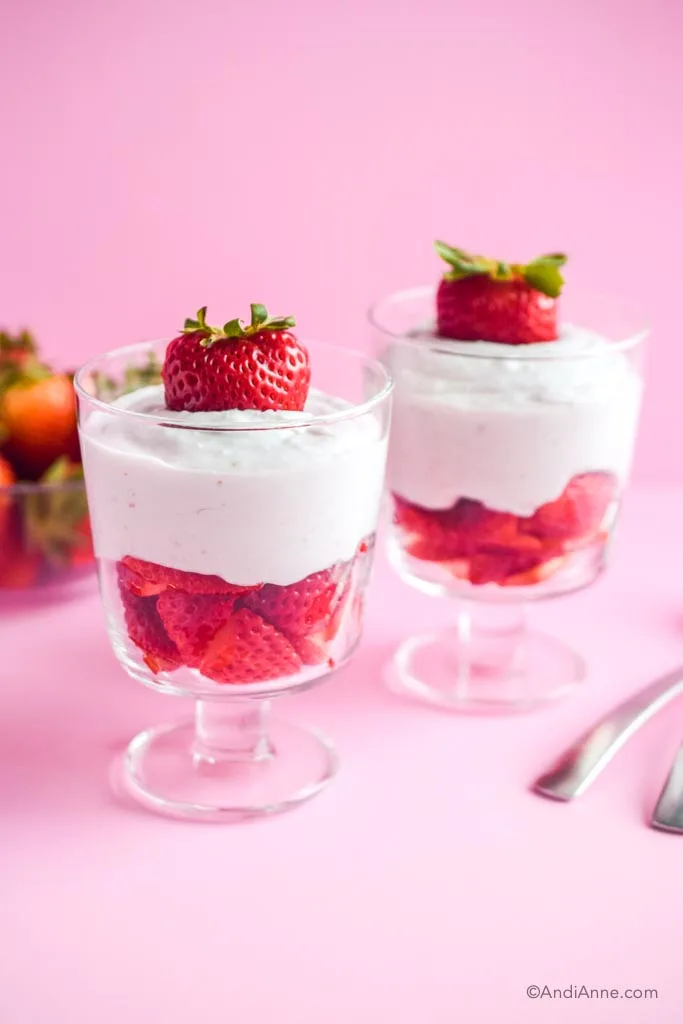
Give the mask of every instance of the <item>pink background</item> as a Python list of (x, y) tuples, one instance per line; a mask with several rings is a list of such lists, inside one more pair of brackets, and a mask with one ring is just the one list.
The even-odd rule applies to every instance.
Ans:
[[(329, 792), (291, 816), (240, 828), (190, 827), (153, 818), (118, 803), (106, 783), (109, 762), (136, 730), (187, 710), (125, 680), (110, 651), (97, 597), (65, 607), (0, 610), (0, 1019), (3, 1024), (225, 1023), (432, 1024), (591, 1020), (606, 1024), (680, 1024), (683, 1012), (680, 966), (683, 912), (679, 881), (683, 841), (642, 827), (680, 736), (674, 710), (628, 747), (610, 772), (576, 806), (560, 807), (528, 795), (529, 780), (598, 712), (681, 659), (681, 584), (671, 552), (680, 547), (681, 346), (677, 320), (683, 209), (680, 199), (683, 7), (668, 0), (554, 0), (313, 1), (185, 0), (0, 0), (0, 320), (33, 326), (54, 356), (68, 365), (106, 347), (170, 333), (202, 303), (220, 320), (245, 313), (250, 300), (297, 314), (303, 334), (363, 346), (365, 305), (390, 289), (435, 278), (434, 236), (513, 259), (563, 247), (572, 254), (569, 279), (636, 297), (652, 310), (655, 332), (636, 487), (627, 502), (610, 575), (588, 592), (537, 610), (540, 623), (581, 647), (591, 663), (590, 684), (565, 705), (541, 715), (494, 721), (453, 718), (395, 701), (381, 688), (380, 666), (407, 632), (447, 621), (451, 609), (400, 586), (380, 559), (370, 604), (365, 643), (355, 664), (322, 688), (291, 702), (290, 716), (317, 724), (336, 739), (344, 769)], [(657, 987), (658, 1002), (529, 1002), (529, 984)]]
[(0, 0), (0, 136), (5, 142), (0, 168), (0, 321), (32, 324), (51, 351), (71, 363), (106, 347), (171, 333), (201, 304), (220, 321), (243, 314), (252, 300), (298, 316), (303, 334), (358, 345), (365, 344), (364, 307), (385, 291), (434, 279), (440, 265), (430, 247), (435, 236), (500, 256), (524, 259), (549, 249), (570, 252), (570, 281), (631, 295), (651, 310), (656, 330), (651, 362), (651, 385), (637, 465), (639, 476), (677, 477), (681, 464), (680, 447), (667, 442), (683, 431), (679, 381), (683, 358), (678, 326), (680, 240), (683, 235), (680, 39), (683, 33), (683, 6), (670, 0), (639, 3), (628, 0), (405, 0), (290, 0), (116, 0)]

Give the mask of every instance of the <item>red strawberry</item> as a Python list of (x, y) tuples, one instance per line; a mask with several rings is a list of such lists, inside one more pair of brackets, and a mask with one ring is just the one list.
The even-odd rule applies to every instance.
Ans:
[(212, 641), (201, 665), (202, 674), (219, 683), (232, 684), (257, 683), (293, 674), (301, 668), (301, 659), (291, 643), (281, 632), (250, 609), (243, 607), (236, 611)]
[(24, 370), (3, 393), (0, 400), (0, 420), (7, 437), (7, 453), (22, 475), (31, 479), (37, 479), (62, 456), (66, 455), (73, 461), (78, 461), (79, 455), (76, 400), (72, 381), (67, 374), (54, 374), (46, 367), (35, 363), (30, 370)]
[(590, 540), (600, 527), (609, 506), (616, 496), (617, 482), (611, 474), (602, 472), (580, 474), (573, 478), (558, 499), (540, 506), (533, 515), (526, 520), (523, 527), (525, 531), (539, 538), (561, 541), (576, 541), (586, 538)]
[(479, 585), (489, 583), (503, 584), (510, 577), (529, 572), (537, 567), (543, 556), (531, 554), (519, 554), (512, 552), (483, 552), (477, 554), (470, 560), (469, 569), (469, 579), (471, 583)]
[(199, 667), (209, 645), (230, 617), (235, 601), (233, 596), (187, 594), (180, 591), (168, 589), (158, 597), (157, 608), (167, 634), (176, 645), (183, 663), (191, 667)]
[(13, 503), (13, 497), (7, 490), (16, 483), (16, 475), (10, 463), (0, 454), (0, 552), (4, 549), (3, 536), (11, 515)]
[(351, 567), (351, 563), (341, 563), (329, 569), (313, 574), (298, 582), (287, 586), (265, 585), (246, 599), (246, 605), (284, 633), (291, 636), (305, 636), (328, 624), (338, 604)]
[(460, 536), (463, 549), (471, 551), (486, 545), (515, 546), (517, 539), (517, 517), (513, 514), (489, 509), (481, 502), (469, 499), (460, 499), (447, 514), (447, 521), (451, 529)]
[[(340, 593), (339, 587), (330, 612), (317, 629), (303, 636), (289, 633), (288, 636), (305, 665), (317, 665), (329, 660), (329, 646), (336, 637), (340, 630), (352, 588), (351, 579), (347, 578), (346, 584)], [(360, 620), (357, 627), (360, 628)], [(361, 607), (359, 614), (363, 611)]]
[[(161, 592), (168, 588), (176, 589), (193, 594), (213, 594), (236, 595), (257, 589), (260, 585), (245, 587), (229, 583), (217, 576), (177, 570), (126, 555), (120, 564), (132, 572), (130, 589), (141, 594), (148, 595)], [(141, 587), (134, 582), (141, 577), (145, 585)]]
[(172, 410), (201, 411), (217, 411), (230, 409), (283, 410), (303, 410), (311, 381), (308, 354), (289, 329), (296, 324), (293, 318), (270, 318), (264, 305), (251, 304), (251, 324), (245, 327), (240, 320), (229, 321), (221, 328), (210, 327), (205, 322), (206, 306), (198, 311), (196, 320), (186, 319), (183, 333), (168, 345), (162, 373), (167, 407)]
[(24, 589), (32, 586), (38, 581), (41, 565), (40, 553), (26, 549), (23, 533), (25, 502), (16, 501), (3, 488), (11, 486), (14, 481), (14, 474), (6, 461), (0, 455), (0, 589)]
[(154, 674), (164, 670), (169, 671), (178, 667), (181, 661), (176, 645), (167, 635), (158, 611), (156, 597), (140, 597), (127, 590), (125, 586), (119, 587), (124, 610), (125, 624), (131, 641), (143, 651), (144, 661)]
[(318, 665), (330, 660), (328, 655), (326, 643), (316, 638), (304, 637), (292, 638), (292, 644), (300, 657), (303, 665), (308, 666)]
[(528, 570), (510, 575), (500, 582), (502, 586), (528, 586), (537, 584), (544, 581), (554, 575), (564, 567), (567, 562), (567, 557), (558, 556), (549, 558)]
[(123, 587), (138, 597), (148, 597), (158, 595), (167, 589), (166, 583), (156, 583), (147, 581), (146, 579), (126, 563), (129, 559), (116, 563), (119, 586)]
[(432, 510), (413, 505), (395, 496), (395, 522), (408, 532), (406, 551), (414, 557), (431, 561), (449, 561), (471, 555), (482, 549), (494, 548), (511, 548), (516, 551), (540, 548), (540, 542), (529, 536), (519, 534), (517, 517), (512, 514), (489, 509), (480, 502), (469, 499), (460, 499), (450, 508), (442, 510)]
[(394, 521), (403, 533), (403, 544), (407, 553), (417, 559), (429, 561), (449, 561), (460, 557), (466, 553), (461, 535), (451, 529), (449, 517), (452, 510), (429, 510), (408, 502), (394, 494)]
[(564, 282), (559, 268), (567, 261), (563, 254), (544, 255), (526, 265), (509, 264), (472, 255), (438, 240), (435, 244), (438, 253), (451, 267), (441, 281), (437, 294), (437, 330), (441, 337), (470, 341), (482, 340), (513, 345), (552, 341), (557, 338), (557, 298)]

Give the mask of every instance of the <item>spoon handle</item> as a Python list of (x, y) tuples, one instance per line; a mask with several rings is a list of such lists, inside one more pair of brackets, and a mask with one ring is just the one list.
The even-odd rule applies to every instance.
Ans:
[(677, 833), (683, 833), (683, 744), (678, 750), (671, 768), (669, 775), (652, 816), (651, 823), (652, 827), (660, 830)]
[[(608, 713), (561, 755), (551, 768), (536, 780), (532, 788), (537, 794), (560, 801), (569, 801), (583, 794), (631, 736), (646, 722), (683, 691), (683, 665), (653, 682)], [(683, 797), (683, 758), (682, 754), (677, 792)]]

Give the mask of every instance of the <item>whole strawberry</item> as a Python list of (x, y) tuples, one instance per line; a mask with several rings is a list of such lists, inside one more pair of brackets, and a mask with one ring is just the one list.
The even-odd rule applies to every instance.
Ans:
[(270, 318), (264, 305), (251, 304), (251, 324), (244, 326), (241, 320), (231, 320), (220, 329), (206, 324), (206, 306), (198, 311), (196, 319), (186, 319), (183, 332), (168, 345), (162, 372), (167, 407), (172, 410), (198, 411), (245, 410), (303, 410), (310, 385), (310, 371), (308, 353), (289, 329), (296, 325), (293, 318)]
[(553, 341), (557, 338), (557, 300), (564, 282), (559, 268), (567, 261), (562, 253), (543, 256), (526, 265), (510, 264), (473, 255), (437, 240), (436, 250), (449, 266), (437, 292), (437, 328), (439, 336), (466, 341), (482, 340), (513, 345)]
[(23, 369), (16, 379), (0, 396), (0, 424), (6, 440), (4, 452), (23, 478), (37, 479), (60, 457), (65, 455), (74, 461), (79, 461), (76, 402), (72, 380), (67, 374), (55, 374), (37, 362), (28, 369)]

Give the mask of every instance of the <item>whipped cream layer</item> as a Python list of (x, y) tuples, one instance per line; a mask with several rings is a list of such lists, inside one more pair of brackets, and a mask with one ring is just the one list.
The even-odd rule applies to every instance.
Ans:
[[(240, 586), (266, 582), (285, 586), (353, 556), (360, 541), (376, 529), (386, 455), (386, 442), (375, 414), (301, 427), (302, 420), (347, 410), (350, 403), (312, 390), (304, 413), (290, 412), (228, 411), (212, 413), (170, 412), (164, 405), (162, 387), (146, 387), (117, 400), (112, 407), (147, 415), (137, 418), (96, 411), (81, 426), (81, 439), (96, 556), (113, 561), (129, 555), (180, 570), (217, 575)], [(234, 427), (242, 430), (182, 429), (201, 426), (211, 428)], [(164, 427), (145, 416), (174, 421)], [(268, 426), (280, 429), (247, 429)]]
[(492, 509), (528, 516), (539, 506), (558, 497), (574, 475), (592, 471), (609, 471), (623, 481), (629, 472), (641, 401), (642, 381), (627, 355), (593, 332), (566, 324), (556, 342), (512, 347), (489, 342), (454, 342), (421, 336), (390, 347), (383, 356), (395, 379), (394, 401), (388, 471), (389, 488), (407, 500), (430, 509), (448, 509), (460, 496), (478, 500)]

